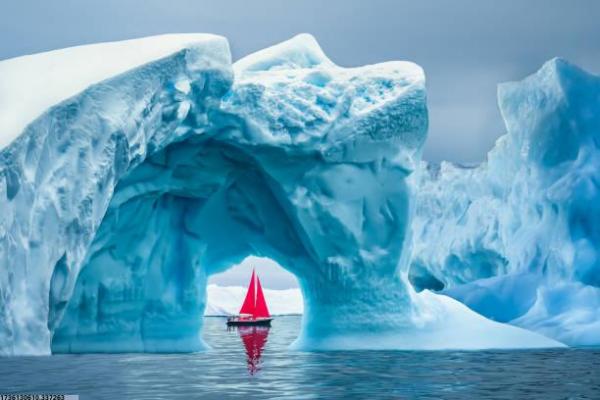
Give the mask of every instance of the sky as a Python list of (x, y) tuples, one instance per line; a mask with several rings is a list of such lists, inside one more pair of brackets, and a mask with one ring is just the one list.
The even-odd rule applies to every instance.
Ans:
[(286, 289), (298, 287), (298, 282), (295, 276), (286, 270), (280, 265), (271, 259), (261, 257), (251, 256), (244, 259), (242, 263), (235, 265), (222, 273), (213, 275), (209, 279), (209, 284), (216, 284), (222, 286), (241, 286), (246, 287), (250, 280), (253, 267), (259, 276), (262, 286), (271, 289)]
[[(460, 163), (482, 162), (498, 136), (505, 131), (496, 103), (496, 86), (498, 82), (518, 80), (535, 71), (547, 60), (556, 56), (565, 58), (596, 74), (600, 74), (600, 0), (514, 0), (492, 1), (470, 0), (422, 0), (418, 1), (384, 0), (226, 0), (212, 1), (190, 0), (47, 0), (2, 1), (0, 7), (0, 59), (81, 44), (126, 39), (164, 33), (183, 32), (204, 32), (220, 34), (228, 38), (235, 59), (303, 32), (313, 33), (330, 59), (342, 66), (355, 66), (393, 60), (409, 60), (420, 64), (426, 72), (430, 121), (429, 136), (424, 149), (424, 159), (436, 162), (447, 160)], [(249, 271), (247, 266), (236, 269), (240, 276)]]

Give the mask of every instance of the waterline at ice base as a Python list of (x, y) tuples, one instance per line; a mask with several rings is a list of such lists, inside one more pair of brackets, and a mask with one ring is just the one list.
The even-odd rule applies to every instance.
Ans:
[(298, 278), (305, 305), (301, 332), (293, 347), (300, 349), (466, 349), (554, 347), (600, 343), (600, 310), (599, 205), (600, 79), (556, 58), (522, 82), (500, 85), (499, 103), (507, 130), (480, 167), (467, 169), (447, 164), (432, 166), (420, 161), (428, 123), (424, 71), (410, 62), (390, 62), (356, 68), (341, 68), (327, 58), (311, 35), (301, 35), (232, 63), (227, 39), (212, 35), (189, 34), (161, 36), (72, 48), (0, 61), (0, 354), (47, 354), (51, 352), (191, 352), (205, 349), (201, 335), (208, 277), (223, 271), (252, 254), (272, 258)]

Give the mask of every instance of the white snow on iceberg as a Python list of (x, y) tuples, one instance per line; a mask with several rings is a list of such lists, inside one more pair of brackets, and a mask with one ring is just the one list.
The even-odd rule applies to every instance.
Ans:
[(0, 143), (0, 150), (22, 133), (27, 125), (49, 108), (81, 92), (90, 86), (140, 66), (174, 54), (187, 48), (202, 46), (203, 62), (211, 62), (211, 57), (205, 56), (213, 50), (216, 54), (228, 55), (228, 43), (223, 37), (207, 34), (169, 34), (154, 37), (73, 47), (9, 59), (0, 62)]

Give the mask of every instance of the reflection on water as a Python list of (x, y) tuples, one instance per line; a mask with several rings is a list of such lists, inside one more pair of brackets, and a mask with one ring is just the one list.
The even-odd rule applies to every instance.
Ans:
[(187, 354), (126, 354), (58, 355), (50, 357), (20, 357), (0, 358), (0, 393), (60, 393), (79, 394), (81, 400), (102, 399), (168, 400), (210, 399), (220, 400), (235, 399), (445, 399), (510, 399), (600, 399), (600, 349), (559, 349), (515, 351), (364, 351), (298, 352), (289, 350), (289, 346), (299, 334), (301, 317), (276, 317), (261, 348), (261, 339), (250, 335), (247, 348), (239, 330), (227, 331), (225, 318), (206, 318), (203, 336), (212, 349), (203, 353)]
[(266, 344), (270, 328), (262, 326), (242, 326), (238, 327), (231, 327), (227, 330), (237, 329), (245, 349), (247, 357), (247, 363), (249, 375), (255, 375), (260, 369), (260, 365), (259, 367), (262, 352)]

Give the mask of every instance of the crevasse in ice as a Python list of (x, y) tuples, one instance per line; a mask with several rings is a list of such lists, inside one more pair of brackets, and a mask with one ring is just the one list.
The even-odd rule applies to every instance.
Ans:
[[(201, 330), (208, 275), (224, 270), (251, 254), (273, 258), (298, 277), (305, 303), (302, 331), (295, 345), (300, 348), (465, 348), (561, 346), (558, 342), (529, 331), (484, 318), (448, 296), (413, 290), (415, 264), (427, 283), (436, 273), (436, 266), (419, 253), (419, 225), (428, 196), (419, 194), (418, 166), (427, 130), (427, 113), (423, 71), (413, 63), (393, 62), (356, 68), (341, 68), (330, 62), (310, 35), (301, 35), (232, 64), (226, 39), (208, 35), (171, 35), (126, 42), (88, 46), (0, 62), (0, 97), (3, 143), (8, 143), (0, 154), (0, 346), (2, 354), (41, 354), (50, 352), (193, 351), (202, 349)], [(437, 286), (449, 284), (456, 273), (444, 266)], [(11, 96), (31, 103), (29, 108), (11, 104)], [(41, 94), (31, 101), (19, 89)], [(416, 226), (411, 225), (415, 205), (419, 206)], [(481, 267), (467, 267), (475, 280)], [(44, 71), (52, 71), (52, 81), (44, 82)], [(103, 68), (89, 61), (92, 54)]]
[(568, 344), (587, 345), (600, 344), (600, 150), (600, 79), (561, 59), (549, 60), (537, 73), (522, 81), (501, 84), (498, 91), (499, 105), (506, 124), (507, 134), (500, 138), (482, 165), (469, 168), (443, 163), (439, 166), (423, 164), (419, 178), (412, 241), (413, 252), (407, 276), (416, 288), (440, 291), (459, 300), (478, 312), (492, 319), (531, 329)]

